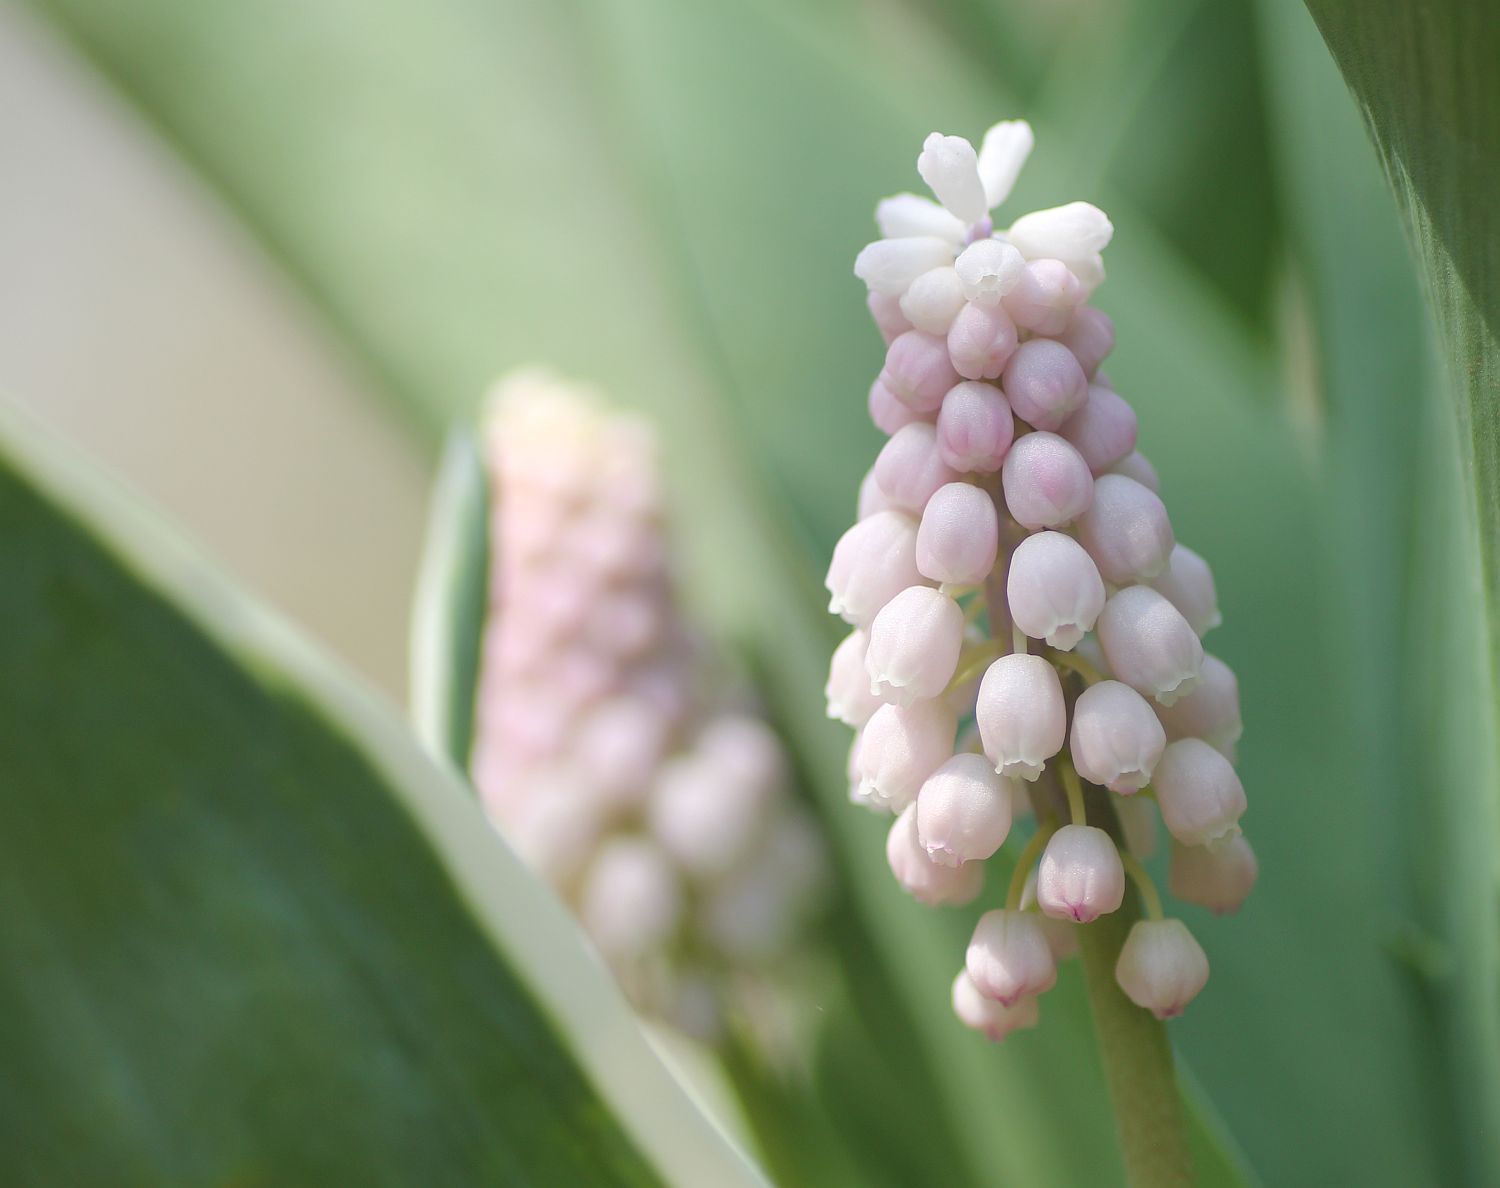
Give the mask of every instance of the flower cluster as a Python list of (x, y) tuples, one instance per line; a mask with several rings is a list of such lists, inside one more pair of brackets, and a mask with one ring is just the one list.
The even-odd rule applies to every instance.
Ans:
[(831, 609), (853, 627), (832, 658), (827, 712), (857, 730), (850, 757), (851, 799), (896, 817), (886, 845), (892, 873), (925, 904), (966, 904), (980, 894), (985, 862), (1007, 841), (1015, 816), (1034, 811), (1037, 828), (1020, 854), (1005, 903), (981, 916), (952, 995), (959, 1019), (996, 1039), (1037, 1021), (1037, 996), (1054, 984), (1057, 959), (1077, 942), (1072, 930), (1122, 906), (1127, 875), (1139, 882), (1149, 917), (1134, 925), (1118, 959), (1116, 978), (1130, 999), (1164, 1018), (1177, 1014), (1207, 981), (1207, 957), (1181, 921), (1163, 918), (1159, 896), (1139, 860), (1155, 843), (1154, 803), (1172, 838), (1171, 891), (1220, 912), (1237, 909), (1256, 879), (1256, 861), (1238, 826), (1246, 800), (1232, 762), (1241, 727), (1236, 680), (1227, 665), (1204, 653), (1200, 637), (1219, 622), (1213, 577), (1201, 556), (1176, 542), (1153, 467), (1136, 449), (1136, 414), (1098, 369), (1115, 342), (1111, 319), (1086, 302), (1105, 277), (1101, 254), (1114, 232), (1106, 214), (1083, 201), (1023, 215), (998, 232), (988, 213), (1005, 200), (1034, 143), (1030, 126), (1017, 120), (991, 127), (977, 153), (968, 140), (934, 133), (925, 142), (916, 167), (938, 201), (906, 193), (880, 202), (875, 215), (883, 238), (863, 249), (854, 264), (888, 353), (869, 394), (869, 415), (888, 438), (861, 486), (856, 524), (837, 543), (827, 577)]
[(787, 763), (778, 739), (756, 715), (709, 698), (705, 648), (691, 635), (674, 604), (654, 438), (643, 422), (606, 410), (596, 394), (539, 373), (523, 373), (498, 384), (486, 411), (484, 451), (492, 489), (490, 609), (483, 644), (472, 773), (489, 816), (521, 855), (567, 900), (638, 1006), (702, 1036), (716, 1033), (724, 1005), (736, 991), (756, 992), (747, 971), (764, 970), (793, 944), (823, 875), (823, 856), (815, 828), (787, 794)]

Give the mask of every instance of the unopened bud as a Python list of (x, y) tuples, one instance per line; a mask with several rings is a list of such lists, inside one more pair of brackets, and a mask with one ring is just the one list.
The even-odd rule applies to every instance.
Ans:
[(856, 509), (856, 520), (862, 520), (880, 511), (897, 510), (879, 487), (872, 467), (865, 475), (860, 484)]
[(1039, 920), (1034, 914), (1008, 910), (990, 910), (980, 917), (966, 953), (965, 969), (981, 994), (1008, 1007), (1027, 997), (1033, 997), (1051, 988), (1056, 982), (1056, 965)]
[(867, 245), (856, 258), (854, 272), (873, 292), (898, 298), (919, 275), (934, 268), (953, 264), (954, 246), (942, 238), (927, 236), (913, 236), (894, 239), (882, 239)]
[(1240, 832), (1239, 821), (1246, 809), (1246, 799), (1242, 784), (1230, 761), (1201, 739), (1187, 738), (1171, 743), (1166, 747), (1153, 775), (1152, 783), (1165, 825), (1174, 838), (1185, 845), (1211, 847), (1226, 843)]
[(950, 597), (928, 586), (912, 586), (900, 592), (877, 614), (870, 629), (865, 660), (873, 694), (902, 706), (940, 696), (954, 675), (963, 641), (965, 623), (962, 608)]
[(1007, 237), (1027, 260), (1042, 258), (1058, 259), (1070, 264), (1089, 259), (1103, 250), (1112, 238), (1113, 226), (1103, 211), (1086, 202), (1076, 201), (1062, 206), (1033, 212), (1018, 218), (1008, 231)]
[(1105, 474), (1096, 479), (1090, 508), (1078, 518), (1078, 538), (1094, 559), (1104, 579), (1118, 585), (1151, 580), (1165, 569), (1175, 542), (1165, 507), (1159, 497), (1148, 488), (1123, 475)]
[(923, 783), (916, 804), (917, 833), (927, 855), (939, 865), (950, 866), (988, 859), (1000, 848), (1009, 833), (1012, 820), (1010, 791), (982, 755), (963, 753), (951, 757)]
[(999, 378), (1017, 349), (1017, 332), (1014, 324), (1001, 305), (984, 305), (970, 301), (958, 312), (948, 332), (946, 346), (953, 368), (967, 380), (990, 380)]
[(993, 1042), (1000, 1042), (1013, 1031), (1034, 1028), (1039, 1022), (1038, 1000), (1034, 997), (1023, 998), (1009, 1007), (983, 995), (965, 970), (961, 970), (952, 986), (952, 1004), (955, 1014), (964, 1025), (983, 1034)]
[(1122, 459), (1111, 468), (1111, 473), (1119, 474), (1132, 479), (1156, 493), (1160, 494), (1160, 478), (1154, 467), (1147, 458), (1138, 451), (1134, 451)]
[(1001, 776), (1035, 781), (1048, 761), (1062, 748), (1065, 739), (1066, 713), (1062, 689), (1055, 669), (1042, 657), (1021, 653), (999, 657), (988, 668), (981, 683), (976, 713), (985, 753)]
[(911, 193), (903, 193), (881, 200), (876, 206), (875, 219), (882, 235), (889, 240), (913, 237), (935, 237), (955, 245), (962, 241), (967, 229), (964, 223), (931, 199)]
[(580, 913), (584, 927), (601, 951), (610, 956), (627, 957), (641, 954), (663, 943), (677, 926), (682, 910), (681, 893), (671, 863), (655, 845), (645, 839), (622, 837), (612, 841), (599, 851), (586, 877), (581, 894)]
[(917, 277), (900, 300), (901, 311), (914, 327), (929, 334), (945, 336), (966, 299), (960, 276), (953, 266), (944, 266), (924, 273)]
[(915, 563), (917, 522), (910, 517), (895, 511), (881, 511), (860, 520), (844, 533), (835, 546), (825, 584), (830, 593), (829, 610), (855, 625), (867, 625), (889, 600), (907, 586), (925, 583)]
[(1133, 1002), (1163, 1020), (1178, 1016), (1205, 985), (1209, 974), (1207, 957), (1184, 923), (1176, 919), (1138, 921), (1132, 928), (1118, 958), (1115, 971), (1117, 983)]
[(935, 491), (940, 487), (957, 479), (958, 475), (944, 463), (938, 450), (935, 426), (925, 422), (917, 422), (903, 427), (894, 434), (881, 450), (874, 464), (876, 480), (888, 499), (895, 505), (914, 514), (920, 514)]
[(1235, 758), (1235, 747), (1243, 731), (1237, 680), (1233, 672), (1221, 659), (1205, 654), (1199, 680), (1192, 693), (1178, 699), (1170, 706), (1158, 706), (1157, 712), (1170, 740), (1188, 737), (1202, 738), (1232, 762)]
[(1060, 532), (1044, 531), (1029, 536), (1018, 545), (1012, 554), (1007, 581), (1007, 599), (1013, 623), (1031, 638), (1045, 639), (1048, 644), (1061, 650), (1071, 650), (1093, 626), (1105, 602), (1105, 588), (1091, 557), (1074, 539)]
[(1018, 326), (1037, 335), (1055, 337), (1067, 327), (1073, 314), (1083, 297), (1082, 286), (1065, 264), (1055, 259), (1039, 259), (1026, 263), (1016, 284), (1006, 297), (1004, 305)]
[(1057, 528), (1074, 521), (1088, 509), (1094, 495), (1094, 481), (1086, 462), (1073, 446), (1055, 434), (1037, 431), (1023, 435), (1012, 444), (1003, 464), (1002, 481), (1007, 508), (1014, 519), (1026, 529)]
[(1198, 553), (1178, 543), (1170, 553), (1166, 569), (1150, 583), (1176, 607), (1200, 636), (1222, 623), (1212, 571), (1207, 563)]
[(904, 809), (893, 824), (887, 839), (887, 860), (899, 884), (917, 900), (930, 906), (960, 906), (974, 901), (983, 886), (984, 868), (983, 862), (972, 862), (954, 866), (942, 865), (933, 861), (920, 843), (916, 823), (916, 809), (914, 805)]
[(1037, 429), (1055, 431), (1085, 403), (1088, 389), (1087, 380), (1077, 360), (1069, 349), (1056, 341), (1038, 338), (1021, 344), (1010, 357), (1003, 374), (1002, 387), (1016, 415)]
[(1185, 846), (1174, 841), (1172, 845), (1169, 885), (1172, 894), (1179, 899), (1207, 908), (1217, 914), (1236, 913), (1252, 890), (1258, 877), (1258, 863), (1250, 844), (1242, 834), (1219, 847)]
[(975, 585), (983, 582), (995, 565), (998, 551), (998, 514), (992, 499), (984, 490), (970, 484), (954, 482), (941, 487), (931, 496), (923, 512), (917, 535), (916, 559), (919, 572), (934, 581), (955, 585)]
[(897, 399), (885, 386), (878, 377), (869, 390), (867, 406), (872, 422), (884, 433), (890, 436), (906, 425), (925, 419), (923, 414), (914, 411)]
[(1075, 312), (1064, 331), (1056, 337), (1073, 351), (1086, 375), (1092, 380), (1103, 361), (1113, 349), (1115, 342), (1115, 333), (1112, 320), (1100, 310), (1090, 306), (1081, 306)]
[(653, 837), (684, 871), (701, 879), (724, 875), (743, 858), (757, 838), (776, 789), (757, 781), (733, 778), (704, 754), (692, 754), (672, 759), (659, 773), (648, 804), (648, 820)]
[(955, 262), (955, 269), (964, 299), (982, 305), (995, 306), (1021, 282), (1026, 265), (1019, 252), (1007, 242), (994, 239), (980, 239), (963, 250)]
[(1150, 704), (1135, 690), (1118, 681), (1108, 680), (1089, 686), (1075, 702), (1070, 738), (1071, 752), (1077, 771), (1085, 780), (1119, 793), (1133, 793), (1147, 785), (1166, 744), (1165, 732)]
[(941, 701), (921, 701), (909, 706), (883, 705), (869, 720), (861, 733), (856, 762), (859, 777), (858, 792), (860, 799), (871, 807), (898, 812), (913, 802), (923, 782), (952, 754), (957, 722), (955, 713)]
[(1062, 426), (1059, 433), (1077, 448), (1096, 476), (1103, 474), (1134, 451), (1137, 435), (1137, 417), (1130, 405), (1114, 391), (1101, 385), (1094, 384), (1089, 387), (1087, 401)]
[(977, 164), (989, 209), (999, 206), (1009, 195), (1020, 172), (1034, 145), (1034, 135), (1028, 123), (1022, 119), (997, 122), (984, 135), (978, 155)]
[(1178, 610), (1159, 593), (1147, 586), (1128, 586), (1109, 597), (1096, 625), (1100, 642), (1111, 672), (1121, 681), (1166, 707), (1192, 692), (1198, 683), (1203, 657), (1201, 642)]
[(913, 328), (900, 308), (898, 296), (872, 291), (867, 296), (867, 307), (879, 333), (887, 346), (903, 333)]
[(917, 161), (918, 172), (942, 205), (965, 225), (984, 219), (988, 211), (983, 185), (979, 176), (976, 150), (966, 139), (934, 132), (927, 137)]
[(966, 381), (957, 385), (946, 394), (937, 418), (938, 447), (943, 461), (956, 471), (988, 473), (999, 469), (1012, 442), (1014, 434), (1014, 419), (1008, 402), (997, 387), (983, 382)]
[(884, 367), (879, 378), (892, 395), (912, 409), (924, 415), (935, 413), (940, 407), (944, 394), (961, 379), (950, 361), (946, 339), (913, 329), (901, 334), (890, 343)]
[(856, 629), (839, 644), (830, 662), (830, 671), (825, 690), (828, 716), (857, 729), (863, 726), (883, 702), (871, 692), (865, 660), (869, 637), (865, 631)]
[(1104, 830), (1088, 825), (1070, 824), (1058, 829), (1045, 846), (1038, 869), (1037, 898), (1039, 909), (1049, 916), (1085, 923), (1117, 910), (1123, 901), (1125, 875), (1121, 859), (1113, 841)]

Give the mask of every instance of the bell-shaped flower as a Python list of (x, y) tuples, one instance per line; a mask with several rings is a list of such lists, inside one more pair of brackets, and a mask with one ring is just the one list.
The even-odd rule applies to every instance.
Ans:
[(1048, 644), (1063, 651), (1073, 648), (1093, 626), (1105, 603), (1105, 589), (1093, 560), (1073, 538), (1056, 531), (1042, 531), (1025, 538), (1012, 552), (1007, 580), (1007, 600), (1013, 622), (1030, 638), (1045, 639)]
[(1137, 921), (1128, 935), (1116, 964), (1116, 981), (1131, 1001), (1163, 1020), (1178, 1016), (1205, 985), (1209, 974), (1207, 956), (1182, 921), (1175, 919)]
[(1140, 693), (1119, 681), (1105, 680), (1088, 687), (1075, 702), (1069, 743), (1076, 770), (1085, 780), (1122, 794), (1134, 793), (1147, 785), (1166, 745), (1166, 735), (1152, 707)]
[(877, 614), (870, 629), (865, 661), (872, 693), (886, 701), (905, 706), (940, 696), (955, 674), (964, 636), (964, 612), (952, 598), (928, 586), (912, 586), (900, 592)]
[(1198, 683), (1190, 694), (1177, 700), (1170, 706), (1157, 706), (1157, 713), (1170, 740), (1188, 737), (1202, 738), (1233, 763), (1236, 745), (1243, 731), (1237, 680), (1232, 670), (1221, 659), (1205, 653)]
[(891, 870), (900, 885), (917, 900), (929, 906), (962, 906), (976, 899), (983, 885), (985, 865), (981, 862), (971, 862), (958, 865), (944, 865), (933, 861), (920, 843), (916, 823), (916, 807), (912, 805), (903, 810), (893, 824), (887, 838), (887, 859)]
[(1183, 545), (1177, 543), (1169, 555), (1167, 566), (1150, 584), (1176, 606), (1200, 637), (1223, 621), (1218, 608), (1216, 589), (1211, 569), (1200, 555)]
[(1039, 1022), (1038, 1000), (1034, 997), (1022, 998), (1009, 1008), (983, 995), (965, 970), (961, 970), (953, 983), (951, 994), (952, 1005), (956, 1016), (966, 1026), (985, 1035), (991, 1042), (999, 1042), (1015, 1031), (1034, 1028)]
[(1055, 434), (1037, 431), (1022, 435), (1013, 442), (1002, 465), (1002, 483), (1006, 504), (1012, 518), (1027, 529), (1058, 528), (1075, 520), (1088, 509), (1094, 494), (1094, 480), (1086, 462), (1072, 445)]
[(1057, 979), (1055, 961), (1037, 915), (998, 908), (987, 912), (980, 917), (966, 952), (965, 969), (980, 993), (1008, 1007), (1013, 1006), (1023, 998), (1033, 997), (1051, 988)]
[(980, 686), (976, 716), (985, 753), (1001, 776), (1034, 781), (1041, 774), (1046, 762), (1058, 753), (1066, 738), (1066, 711), (1061, 685), (1055, 669), (1042, 657), (1019, 653), (999, 657), (987, 669)]
[(883, 606), (902, 589), (926, 582), (915, 566), (917, 520), (898, 511), (884, 509), (861, 519), (845, 532), (835, 546), (825, 582), (830, 594), (829, 610), (853, 625), (868, 625)]
[(956, 482), (943, 485), (932, 495), (923, 511), (917, 535), (916, 560), (919, 571), (931, 580), (952, 585), (977, 585), (987, 579), (997, 560), (999, 527), (997, 510), (991, 497), (979, 487), (967, 483)]
[(958, 475), (943, 462), (938, 446), (936, 427), (924, 420), (901, 427), (886, 443), (877, 457), (873, 468), (876, 480), (887, 498), (893, 505), (915, 514), (920, 514), (933, 494), (941, 487), (956, 480)]
[(1125, 476), (1106, 473), (1095, 481), (1093, 497), (1089, 509), (1078, 519), (1079, 540), (1094, 559), (1105, 579), (1117, 585), (1148, 581), (1165, 571), (1175, 542), (1170, 522), (1164, 505), (1156, 492)]
[(865, 660), (869, 637), (866, 631), (856, 629), (841, 642), (831, 658), (829, 676), (825, 688), (828, 716), (856, 729), (862, 727), (883, 703), (872, 692)]
[(1109, 597), (1097, 623), (1098, 637), (1110, 670), (1116, 678), (1166, 707), (1196, 689), (1203, 660), (1201, 641), (1178, 610), (1159, 593), (1147, 586), (1127, 586)]
[(1165, 825), (1173, 837), (1183, 845), (1216, 847), (1227, 843), (1240, 832), (1239, 822), (1247, 807), (1243, 787), (1232, 765), (1222, 754), (1200, 739), (1186, 738), (1169, 744), (1165, 749), (1153, 775), (1152, 783)]
[(1009, 833), (1012, 821), (1012, 794), (982, 755), (963, 753), (952, 756), (921, 785), (916, 804), (917, 833), (927, 855), (939, 865), (950, 866), (988, 859), (1001, 847)]
[(861, 733), (855, 763), (858, 781), (854, 795), (861, 803), (880, 810), (898, 812), (913, 802), (923, 782), (952, 754), (957, 722), (955, 713), (940, 700), (915, 702), (912, 706), (883, 705), (866, 724)]
[(1062, 827), (1049, 839), (1039, 863), (1036, 892), (1039, 909), (1047, 916), (1087, 924), (1102, 915), (1118, 910), (1123, 900), (1125, 876), (1121, 859), (1113, 841), (1104, 830), (1088, 825), (1070, 824)]
[(1241, 833), (1220, 847), (1186, 846), (1174, 841), (1171, 848), (1169, 888), (1176, 898), (1207, 908), (1217, 914), (1233, 913), (1238, 910), (1253, 888), (1258, 876), (1258, 862), (1248, 841)]

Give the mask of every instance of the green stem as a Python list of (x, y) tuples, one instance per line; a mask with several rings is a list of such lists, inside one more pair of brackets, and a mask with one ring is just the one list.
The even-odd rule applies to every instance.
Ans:
[(1022, 851), (1018, 859), (1011, 878), (1005, 904), (1007, 910), (1015, 911), (1019, 908), (1027, 876), (1055, 829), (1044, 825), (1039, 827)]
[(1088, 822), (1083, 793), (1079, 778), (1067, 755), (1063, 754), (1058, 757), (1058, 765), (1067, 800), (1070, 820), (1073, 825), (1084, 825)]
[[(1130, 1002), (1114, 979), (1114, 966), (1129, 930), (1141, 917), (1140, 897), (1131, 889), (1120, 909), (1078, 930), (1086, 987), (1120, 1137), (1127, 1179), (1132, 1188), (1189, 1188), (1192, 1175), (1173, 1057), (1164, 1026), (1147, 1011)], [(1119, 823), (1107, 793), (1089, 788), (1089, 817), (1120, 841)]]

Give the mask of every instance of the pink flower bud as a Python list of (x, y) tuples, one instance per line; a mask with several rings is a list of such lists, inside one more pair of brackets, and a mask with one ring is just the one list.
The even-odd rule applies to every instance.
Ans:
[(1154, 492), (1160, 493), (1160, 481), (1158, 473), (1146, 457), (1136, 450), (1111, 467), (1111, 473), (1123, 475), (1132, 479)]
[(1089, 386), (1086, 403), (1064, 423), (1058, 432), (1077, 448), (1096, 476), (1106, 472), (1134, 450), (1137, 434), (1137, 420), (1135, 412), (1125, 400), (1109, 388), (1095, 384)]
[(1075, 702), (1070, 738), (1071, 751), (1077, 771), (1085, 780), (1123, 794), (1133, 793), (1147, 785), (1166, 744), (1165, 733), (1152, 707), (1137, 691), (1118, 681), (1104, 680), (1087, 688)]
[(966, 225), (984, 219), (989, 209), (978, 170), (976, 150), (966, 139), (934, 132), (927, 136), (917, 162), (917, 170), (944, 208)]
[(946, 393), (937, 419), (938, 447), (944, 462), (957, 471), (989, 473), (999, 469), (1013, 439), (1014, 419), (1007, 401), (999, 389), (990, 384), (965, 380)]
[(882, 338), (888, 347), (898, 336), (913, 328), (899, 307), (899, 296), (872, 291), (867, 296), (867, 307)]
[(899, 297), (919, 275), (934, 268), (953, 264), (954, 248), (946, 239), (930, 236), (913, 236), (896, 239), (882, 239), (867, 245), (856, 258), (854, 272), (873, 292)]
[(964, 753), (951, 757), (922, 784), (916, 804), (917, 833), (927, 855), (939, 865), (948, 866), (988, 859), (1000, 848), (1009, 833), (1012, 820), (1010, 792), (982, 755)]
[(1112, 320), (1100, 310), (1089, 306), (1082, 306), (1076, 310), (1067, 327), (1057, 338), (1072, 350), (1087, 376), (1092, 380), (1103, 361), (1114, 348), (1115, 334)]
[(1158, 706), (1157, 712), (1169, 740), (1190, 737), (1202, 738), (1232, 762), (1235, 758), (1235, 746), (1243, 731), (1237, 680), (1231, 669), (1216, 657), (1205, 654), (1198, 683), (1191, 693), (1178, 699), (1170, 706)]
[(925, 583), (916, 567), (915, 558), (917, 524), (914, 519), (897, 511), (880, 511), (860, 520), (844, 533), (835, 547), (825, 583), (831, 595), (829, 610), (854, 625), (867, 625), (889, 600), (907, 586)]
[(681, 892), (671, 863), (655, 845), (643, 838), (621, 837), (609, 842), (597, 855), (585, 879), (580, 899), (580, 914), (584, 927), (601, 951), (613, 957), (636, 957), (665, 942), (676, 928), (682, 912)]
[(1022, 435), (1012, 445), (1002, 466), (1002, 481), (1007, 508), (1014, 519), (1026, 529), (1057, 528), (1073, 521), (1087, 510), (1094, 496), (1094, 480), (1084, 459), (1072, 445), (1054, 434), (1039, 431)]
[(868, 639), (867, 633), (856, 629), (840, 643), (831, 660), (829, 677), (825, 689), (828, 716), (856, 729), (862, 727), (882, 703), (871, 691), (865, 661)]
[(856, 519), (862, 520), (880, 511), (894, 510), (893, 506), (879, 487), (872, 468), (867, 471), (860, 484), (857, 502)]
[(1171, 551), (1166, 569), (1149, 583), (1175, 605), (1200, 636), (1222, 623), (1212, 571), (1207, 563), (1198, 553), (1178, 543)]
[(930, 270), (917, 277), (900, 300), (901, 311), (914, 327), (926, 333), (945, 336), (957, 314), (964, 304), (965, 298), (959, 275), (951, 265)]
[(1020, 653), (1000, 657), (988, 667), (981, 684), (976, 713), (985, 753), (1001, 776), (1035, 781), (1045, 765), (1063, 746), (1066, 729), (1066, 710), (1057, 671), (1041, 657)]
[(1160, 498), (1148, 488), (1122, 475), (1104, 474), (1095, 481), (1092, 504), (1078, 519), (1078, 538), (1094, 559), (1103, 578), (1117, 585), (1149, 580), (1164, 571), (1175, 543), (1167, 512)]
[(1038, 867), (1037, 898), (1039, 909), (1048, 916), (1085, 923), (1119, 909), (1123, 899), (1125, 876), (1121, 859), (1113, 841), (1104, 830), (1092, 826), (1071, 824), (1058, 829), (1047, 843)]
[(984, 490), (970, 484), (955, 482), (940, 487), (930, 498), (923, 512), (917, 535), (916, 558), (919, 571), (934, 581), (956, 585), (975, 585), (983, 582), (995, 565), (998, 551), (998, 514), (992, 499)]
[(894, 505), (914, 513), (920, 513), (938, 488), (957, 479), (958, 475), (944, 463), (938, 450), (935, 426), (924, 422), (917, 422), (903, 427), (894, 434), (881, 450), (874, 464), (876, 480), (884, 494)]
[(1201, 644), (1182, 614), (1157, 592), (1146, 586), (1127, 586), (1109, 597), (1097, 623), (1098, 637), (1110, 670), (1119, 680), (1166, 707), (1192, 692), (1198, 683), (1203, 657)]
[(882, 699), (904, 706), (940, 696), (955, 674), (964, 634), (965, 622), (962, 609), (951, 597), (927, 586), (912, 586), (899, 593), (877, 614), (870, 629), (865, 661), (872, 692)]
[(994, 306), (1021, 281), (1025, 262), (1015, 248), (1003, 241), (990, 238), (978, 240), (963, 250), (955, 262), (955, 271), (960, 283), (962, 296), (967, 300), (981, 305)]
[(1041, 336), (1056, 337), (1067, 327), (1075, 309), (1083, 299), (1082, 286), (1065, 264), (1055, 259), (1037, 259), (1026, 264), (1018, 281), (1006, 297), (1005, 307), (1019, 327)]
[(1163, 1020), (1178, 1016), (1205, 985), (1209, 974), (1208, 960), (1201, 947), (1182, 922), (1176, 919), (1138, 921), (1132, 928), (1118, 958), (1115, 972), (1117, 983), (1133, 1002)]
[(912, 329), (898, 336), (889, 346), (884, 367), (879, 378), (890, 393), (913, 410), (924, 415), (936, 413), (947, 391), (960, 380), (950, 359), (946, 339)]
[(860, 799), (872, 807), (900, 812), (914, 800), (924, 780), (952, 755), (957, 722), (954, 712), (940, 701), (921, 701), (910, 706), (884, 705), (869, 719), (862, 732), (856, 760)]
[(1001, 1041), (1014, 1031), (1033, 1028), (1039, 1023), (1039, 1007), (1036, 997), (1023, 998), (1009, 1008), (982, 995), (966, 971), (962, 969), (953, 983), (951, 995), (954, 1013), (966, 1027), (980, 1032), (993, 1042)]
[(980, 917), (966, 953), (965, 969), (981, 994), (1010, 1008), (1025, 997), (1033, 997), (1051, 988), (1057, 979), (1055, 961), (1039, 921), (1034, 914), (1008, 910), (990, 910)]
[(1226, 842), (1240, 832), (1239, 821), (1247, 806), (1243, 787), (1231, 763), (1201, 739), (1189, 738), (1171, 743), (1166, 747), (1153, 775), (1153, 784), (1164, 823), (1171, 835), (1186, 846), (1217, 845)]
[(1205, 907), (1217, 914), (1236, 913), (1252, 890), (1258, 877), (1258, 863), (1250, 844), (1242, 834), (1219, 847), (1185, 846), (1174, 841), (1172, 845), (1169, 885), (1172, 894), (1179, 899)]
[(928, 906), (960, 906), (974, 901), (983, 886), (984, 868), (983, 862), (972, 862), (954, 866), (941, 865), (931, 860), (919, 841), (916, 823), (916, 807), (912, 805), (904, 809), (893, 824), (887, 838), (887, 857), (889, 865), (898, 882), (912, 896)]
[(1068, 651), (1092, 628), (1105, 602), (1105, 588), (1092, 559), (1074, 539), (1057, 531), (1042, 531), (1024, 539), (1012, 553), (1007, 582), (1007, 600), (1014, 624), (1030, 638), (1044, 639), (1053, 647)]
[(903, 193), (881, 200), (876, 206), (875, 219), (882, 236), (890, 240), (918, 236), (938, 237), (956, 246), (962, 241), (967, 231), (967, 225), (930, 198), (908, 193)]
[(1017, 350), (1017, 332), (1009, 316), (1000, 305), (984, 305), (969, 301), (957, 314), (948, 332), (946, 346), (953, 367), (958, 374), (969, 380), (995, 379), (1001, 376), (1009, 360)]
[(1037, 429), (1055, 431), (1085, 403), (1088, 390), (1087, 380), (1077, 360), (1069, 349), (1056, 341), (1038, 338), (1021, 344), (1010, 357), (1005, 366), (1001, 385), (1016, 415)]
[(872, 422), (885, 434), (892, 435), (905, 426), (925, 419), (923, 414), (916, 412), (898, 400), (877, 377), (870, 389), (867, 405)]

